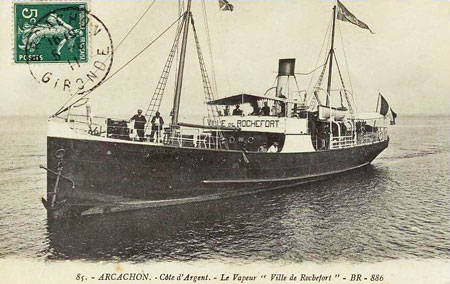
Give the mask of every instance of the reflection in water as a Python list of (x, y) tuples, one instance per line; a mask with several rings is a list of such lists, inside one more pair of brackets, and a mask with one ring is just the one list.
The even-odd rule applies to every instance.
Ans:
[[(100, 216), (92, 216), (76, 221), (48, 225), (49, 251), (49, 259), (57, 258), (99, 260), (111, 260), (115, 259), (136, 261), (177, 259), (182, 260), (210, 258), (236, 258), (249, 260), (290, 258), (294, 260), (329, 260), (339, 258), (343, 249), (354, 249), (356, 254), (360, 248), (353, 247), (358, 237), (350, 227), (355, 226), (362, 226), (377, 208), (371, 208), (383, 205), (383, 194), (389, 183), (388, 172), (369, 166), (364, 169), (336, 177), (332, 179), (281, 191), (275, 191), (237, 198), (130, 212)], [(364, 175), (364, 183), (355, 182)]]

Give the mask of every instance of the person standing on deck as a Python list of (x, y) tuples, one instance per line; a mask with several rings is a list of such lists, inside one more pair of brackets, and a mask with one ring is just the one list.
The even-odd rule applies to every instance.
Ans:
[(268, 106), (268, 102), (264, 102), (264, 106), (262, 108), (262, 114), (265, 116), (269, 116), (270, 114), (270, 107)]
[(258, 102), (255, 101), (251, 103), (252, 109), (253, 107), (253, 112), (249, 115), (259, 115), (261, 114), (261, 110), (259, 106), (258, 107)]
[(240, 109), (240, 105), (238, 103), (235, 107), (235, 108), (232, 113), (233, 116), (237, 115), (241, 115), (241, 116), (243, 115), (243, 111)]
[(230, 114), (230, 108), (228, 104), (227, 106), (225, 106), (224, 112), (224, 116), (229, 116)]
[(160, 116), (160, 112), (156, 112), (155, 115), (151, 120), (152, 128), (150, 136), (150, 141), (153, 142), (155, 133), (157, 133), (157, 142), (159, 142), (159, 139), (161, 135), (161, 131), (163, 128), (164, 121), (162, 117)]
[(277, 104), (275, 103), (271, 108), (270, 114), (273, 116), (277, 116), (278, 112)]
[(142, 110), (140, 109), (138, 109), (136, 114), (130, 119), (130, 122), (134, 120), (134, 129), (136, 129), (137, 134), (139, 138), (139, 141), (144, 141), (145, 139), (145, 130), (144, 130), (146, 122), (147, 122), (145, 117), (146, 116), (142, 115)]
[[(283, 117), (287, 116), (286, 115), (286, 103), (285, 101), (281, 101), (280, 104), (280, 114), (279, 112), (278, 116)], [(286, 99), (286, 95), (285, 97), (280, 91), (280, 94), (279, 98), (284, 99)]]

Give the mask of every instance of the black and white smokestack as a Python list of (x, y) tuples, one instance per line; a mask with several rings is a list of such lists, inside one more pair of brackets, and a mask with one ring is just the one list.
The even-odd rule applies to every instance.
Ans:
[(295, 74), (295, 58), (290, 58), (288, 59), (279, 59), (279, 63), (278, 76), (294, 76)]

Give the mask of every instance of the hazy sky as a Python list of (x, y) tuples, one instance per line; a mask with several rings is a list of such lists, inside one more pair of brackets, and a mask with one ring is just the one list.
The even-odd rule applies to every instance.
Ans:
[[(450, 114), (450, 1), (428, 0), (384, 0), (350, 1), (342, 1), (351, 12), (371, 27), (375, 34), (345, 22), (339, 22), (354, 91), (356, 93), (359, 110), (370, 111), (375, 109), (378, 92), (382, 92), (397, 113), (432, 114)], [(219, 12), (217, 1), (206, 2), (219, 93), (220, 97), (243, 92), (261, 94), (273, 84), (277, 69), (278, 58), (297, 58), (296, 72), (308, 72), (314, 69), (321, 45), (330, 20), (334, 1), (304, 0), (280, 1), (230, 1), (235, 7), (233, 12)], [(0, 18), (4, 24), (0, 32), (0, 115), (16, 114), (47, 115), (54, 113), (67, 98), (66, 94), (38, 83), (31, 77), (26, 64), (14, 64), (12, 51), (13, 41), (12, 5), (11, 1), (0, 1)], [(104, 114), (133, 114), (136, 108), (147, 108), (171, 46), (174, 29), (165, 37), (91, 95), (91, 104), (94, 112)], [(130, 36), (116, 52), (112, 71), (116, 70), (137, 53), (177, 17), (177, 2), (165, 0), (157, 2)], [(104, 22), (111, 32), (114, 42), (118, 43), (143, 13), (150, 1), (92, 1), (91, 11)], [(201, 109), (203, 102), (203, 93), (195, 51), (191, 47), (188, 51), (189, 59), (186, 65), (186, 76), (182, 102), (184, 114), (190, 114)], [(204, 31), (201, 2), (193, 0), (193, 11), (205, 58), (210, 56)], [(163, 109), (168, 110), (172, 102), (173, 82), (172, 77), (167, 88)], [(339, 33), (336, 38), (336, 52), (341, 65), (345, 67), (341, 38)], [(307, 89), (310, 77), (299, 76), (300, 89)], [(343, 70), (347, 81), (347, 71)]]

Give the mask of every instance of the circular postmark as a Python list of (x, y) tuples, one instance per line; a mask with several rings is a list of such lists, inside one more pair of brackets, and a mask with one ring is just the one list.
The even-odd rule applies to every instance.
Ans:
[(39, 83), (64, 94), (75, 95), (83, 95), (97, 88), (107, 77), (112, 67), (114, 51), (112, 37), (106, 25), (96, 16), (86, 9), (86, 6), (75, 4), (47, 11), (35, 20), (33, 24), (26, 32), (22, 38), (25, 59), (32, 77)]

